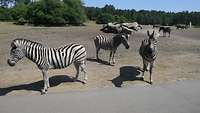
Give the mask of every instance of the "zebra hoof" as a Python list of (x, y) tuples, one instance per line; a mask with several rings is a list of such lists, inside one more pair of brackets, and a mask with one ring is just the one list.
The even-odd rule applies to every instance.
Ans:
[(41, 95), (43, 95), (47, 93), (47, 90), (43, 89), (41, 91)]
[(144, 81), (144, 77), (141, 77), (140, 80)]
[(83, 84), (87, 84), (87, 80), (83, 80), (83, 82), (82, 80)]
[(153, 85), (153, 82), (151, 81), (148, 83), (151, 85)]
[(109, 63), (110, 66), (114, 66), (116, 64), (112, 63)]
[(72, 81), (73, 82), (77, 82), (79, 80), (77, 78), (73, 78)]

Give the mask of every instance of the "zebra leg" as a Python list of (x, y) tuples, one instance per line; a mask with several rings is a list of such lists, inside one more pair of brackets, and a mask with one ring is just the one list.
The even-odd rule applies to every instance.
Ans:
[(116, 51), (113, 51), (112, 61), (114, 65), (115, 63), (115, 55)]
[(84, 74), (84, 79), (83, 83), (86, 84), (88, 79), (86, 72), (86, 62), (85, 61), (81, 61), (80, 66), (81, 70)]
[(43, 78), (44, 84), (44, 88), (42, 90), (42, 94), (46, 94), (46, 93), (48, 89), (48, 84), (49, 82), (47, 72), (46, 70), (42, 70)]
[(146, 70), (145, 60), (143, 58), (143, 65), (142, 76), (142, 80), (144, 80), (144, 74)]
[(49, 77), (47, 75), (47, 88), (50, 88)]
[(150, 71), (149, 69), (150, 75), (150, 84), (154, 83), (153, 82), (152, 77), (153, 66), (153, 62), (151, 62), (150, 65)]
[(110, 51), (109, 63), (111, 66), (112, 62), (112, 57), (113, 51)]
[(100, 50), (100, 48), (96, 48), (96, 59), (99, 60), (100, 60), (98, 54)]
[(80, 71), (79, 64), (80, 63), (76, 62), (74, 64), (76, 71), (76, 76), (74, 80), (75, 81), (79, 80), (78, 79), (78, 78)]

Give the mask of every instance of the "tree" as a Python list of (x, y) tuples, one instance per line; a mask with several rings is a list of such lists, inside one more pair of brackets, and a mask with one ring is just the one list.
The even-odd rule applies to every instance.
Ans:
[(97, 17), (96, 23), (99, 24), (106, 24), (110, 22), (114, 22), (115, 19), (114, 18), (111, 14), (105, 13), (103, 13)]
[(55, 0), (42, 0), (38, 2), (35, 2), (29, 5), (29, 7), (27, 15), (29, 22), (35, 25), (43, 25), (52, 26), (50, 25), (56, 26), (65, 25), (66, 23), (65, 18), (64, 20), (63, 16), (66, 6), (65, 8), (64, 4), (59, 1)]
[(83, 7), (83, 3), (79, 0), (63, 0), (63, 1), (66, 5), (67, 9), (65, 10), (64, 17), (67, 21), (68, 19), (68, 24), (79, 25), (80, 25), (84, 22), (86, 21), (86, 16), (84, 11), (85, 11)]
[(29, 21), (35, 25), (43, 25), (52, 26), (50, 25), (57, 26), (61, 26), (67, 24), (79, 25), (83, 24), (84, 21), (85, 23), (86, 17), (82, 4), (83, 3), (79, 0), (63, 0), (63, 2), (56, 0), (42, 0), (38, 2), (35, 2), (29, 5), (27, 16)]
[(10, 10), (6, 8), (0, 7), (0, 20), (3, 21), (8, 21), (12, 20), (12, 15), (10, 14)]
[(23, 3), (19, 3), (12, 8), (11, 9), (11, 13), (14, 20), (19, 20), (20, 18), (27, 19), (27, 16), (28, 6)]

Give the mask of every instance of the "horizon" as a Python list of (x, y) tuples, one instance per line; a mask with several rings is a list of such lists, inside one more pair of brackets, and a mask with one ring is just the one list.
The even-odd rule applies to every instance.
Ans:
[[(148, 3), (147, 2), (146, 0), (127, 0), (124, 2), (125, 0), (82, 0), (84, 4), (84, 6), (89, 7), (97, 7), (101, 8), (105, 6), (106, 5), (112, 5), (117, 9), (123, 9), (121, 10), (129, 9), (133, 9), (137, 11), (144, 10), (150, 10), (148, 11), (154, 10), (158, 11), (173, 12), (177, 13), (178, 12), (182, 12), (186, 11), (191, 12), (200, 12), (200, 6), (199, 8), (200, 1), (196, 0), (181, 0), (183, 1), (177, 0), (169, 0), (165, 1), (161, 0), (154, 0)], [(135, 5), (138, 4), (140, 5)], [(177, 5), (178, 4), (180, 5)]]

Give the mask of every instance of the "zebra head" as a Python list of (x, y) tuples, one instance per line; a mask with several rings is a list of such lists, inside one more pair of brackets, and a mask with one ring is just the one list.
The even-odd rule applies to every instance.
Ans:
[(160, 26), (162, 27), (159, 27), (159, 32), (165, 29), (163, 28), (165, 27)]
[(121, 37), (121, 43), (126, 47), (124, 48), (129, 49), (130, 45), (129, 47), (129, 41), (128, 40), (130, 36), (129, 34), (122, 34)]
[(7, 63), (11, 66), (15, 66), (15, 64), (25, 56), (25, 55), (21, 47), (19, 41), (21, 40), (13, 40), (11, 44), (10, 55), (7, 61)]
[(156, 53), (155, 54), (156, 50), (156, 46), (155, 45), (157, 41), (157, 35), (155, 35), (155, 31), (154, 30), (152, 34), (148, 33), (150, 32), (148, 30), (147, 32), (148, 38), (149, 36), (148, 43), (147, 50), (150, 55), (154, 56)]

